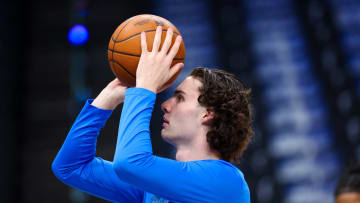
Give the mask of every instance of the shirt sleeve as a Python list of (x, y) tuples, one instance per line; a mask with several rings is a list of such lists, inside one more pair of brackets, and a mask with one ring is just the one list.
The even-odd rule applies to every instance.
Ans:
[(152, 154), (152, 148), (150, 136), (150, 121), (156, 97), (154, 93), (148, 90), (140, 88), (129, 88), (126, 93), (124, 105), (120, 121), (117, 143), (114, 160), (114, 166), (116, 174), (124, 181), (137, 187), (145, 191), (176, 202), (249, 202), (249, 193), (247, 185), (242, 175), (238, 171), (224, 163), (225, 161), (214, 160), (187, 162), (181, 162), (174, 160), (159, 157)]
[(92, 100), (88, 100), (75, 121), (66, 139), (52, 164), (52, 169), (57, 178), (69, 185), (88, 193), (110, 201), (123, 202), (142, 202), (144, 192), (133, 186), (119, 179), (114, 170), (112, 162), (104, 160), (98, 157), (95, 157), (96, 149), (96, 141), (100, 131), (104, 126), (106, 121), (111, 114), (111, 111), (97, 108), (91, 105)]

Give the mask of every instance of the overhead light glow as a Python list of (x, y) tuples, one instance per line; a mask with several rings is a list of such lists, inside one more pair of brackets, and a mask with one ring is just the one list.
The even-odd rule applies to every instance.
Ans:
[(82, 45), (88, 41), (88, 38), (89, 36), (87, 28), (83, 25), (79, 24), (75, 25), (70, 29), (70, 30), (68, 34), (68, 39), (71, 44), (78, 45)]

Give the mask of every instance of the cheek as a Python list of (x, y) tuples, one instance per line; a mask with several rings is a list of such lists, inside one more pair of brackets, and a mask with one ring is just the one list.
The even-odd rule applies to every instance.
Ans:
[(199, 122), (198, 119), (198, 115), (199, 115), (197, 111), (192, 108), (183, 108), (178, 110), (174, 116), (177, 122), (180, 126), (187, 127), (192, 127), (196, 126)]

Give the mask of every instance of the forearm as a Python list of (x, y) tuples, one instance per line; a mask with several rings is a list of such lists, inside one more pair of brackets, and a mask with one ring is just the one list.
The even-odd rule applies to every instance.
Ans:
[(96, 141), (101, 129), (110, 115), (111, 111), (102, 110), (87, 103), (75, 121), (61, 149), (57, 155), (52, 165), (53, 172), (60, 180), (69, 185), (88, 193), (110, 201), (123, 202), (142, 202), (143, 191), (140, 190), (120, 180), (115, 173), (112, 162), (107, 161), (95, 156), (96, 150)]
[(100, 130), (104, 125), (107, 119), (110, 115), (112, 111), (107, 111), (101, 110), (93, 106), (87, 100), (87, 103), (83, 109), (78, 116), (71, 129), (62, 147), (58, 153), (52, 165), (53, 170), (55, 174), (59, 177), (65, 177), (74, 170), (80, 167), (94, 158), (96, 150), (96, 140)]
[(128, 169), (132, 166), (127, 166), (127, 163), (140, 164), (146, 159), (152, 156), (152, 148), (150, 136), (150, 121), (153, 108), (155, 101), (156, 95), (148, 90), (136, 88), (132, 88), (127, 91), (120, 121), (116, 148), (115, 152), (114, 163), (115, 171), (124, 169)]

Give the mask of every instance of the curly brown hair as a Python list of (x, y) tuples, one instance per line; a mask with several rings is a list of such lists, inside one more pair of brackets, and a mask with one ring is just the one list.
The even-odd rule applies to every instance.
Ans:
[(335, 196), (335, 198), (341, 194), (343, 193), (347, 193), (354, 192), (359, 193), (360, 191), (360, 165), (355, 165), (357, 164), (352, 163), (352, 165), (347, 169), (338, 182), (334, 192)]
[(250, 96), (251, 90), (246, 88), (244, 84), (233, 74), (217, 69), (210, 69), (202, 67), (196, 67), (189, 75), (199, 80), (203, 85), (199, 88), (200, 94), (198, 98), (199, 104), (205, 107), (209, 111), (214, 112), (214, 117), (210, 125), (210, 129), (206, 135), (210, 148), (218, 152), (223, 160), (238, 164), (243, 153), (246, 149), (254, 132), (252, 126), (252, 106), (250, 102)]

